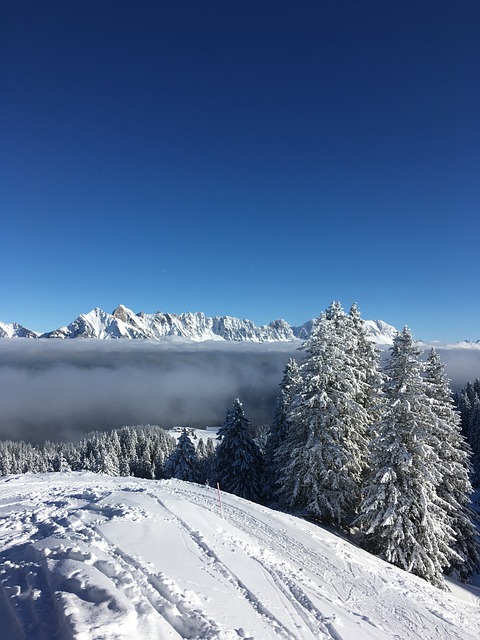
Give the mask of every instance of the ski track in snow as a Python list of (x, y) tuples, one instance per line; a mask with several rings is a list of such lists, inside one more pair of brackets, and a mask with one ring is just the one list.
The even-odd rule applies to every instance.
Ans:
[(473, 596), (457, 598), (371, 556), (328, 530), (223, 493), (223, 519), (214, 489), (175, 481), (147, 481), (82, 473), (13, 476), (0, 480), (0, 640), (77, 640), (178, 639), (231, 640), (246, 639), (325, 640), (474, 640), (480, 624), (479, 600)]
[[(292, 573), (288, 574), (280, 569), (276, 564), (267, 558), (262, 549), (255, 550), (253, 546), (248, 544), (241, 538), (230, 534), (225, 536), (225, 540), (236, 546), (252, 558), (269, 574), (273, 581), (286, 596), (304, 621), (315, 637), (333, 638), (337, 640), (341, 638), (336, 632), (329, 630), (325, 618), (313, 604), (294, 578)], [(222, 566), (221, 571), (228, 575), (231, 582), (237, 583), (236, 588), (242, 592), (255, 609), (268, 619), (275, 628), (279, 636), (288, 638), (293, 637), (289, 631), (281, 626), (265, 609), (251, 593), (230, 572), (226, 567)], [(239, 510), (229, 507), (228, 514), (242, 531), (247, 534), (258, 530), (258, 522), (250, 518), (246, 518), (244, 512), (238, 517)], [(199, 532), (192, 532), (186, 523), (179, 519), (180, 524), (186, 528), (203, 549), (206, 545), (202, 540)], [(210, 509), (216, 509), (216, 501), (209, 496), (209, 500), (200, 501), (200, 504), (205, 505)], [(270, 530), (271, 539), (278, 539), (278, 531)], [(206, 552), (215, 557), (216, 564), (221, 562), (209, 548)], [(176, 491), (178, 495), (188, 496), (188, 492)]]
[(194, 531), (185, 521), (180, 518), (170, 509), (156, 496), (147, 492), (156, 502), (170, 514), (178, 526), (184, 529), (198, 547), (201, 553), (205, 555), (215, 571), (227, 580), (233, 587), (247, 602), (265, 621), (276, 632), (279, 637), (292, 638), (292, 634), (270, 613), (258, 599), (248, 588), (220, 559), (212, 548), (208, 546), (203, 537), (199, 531)]

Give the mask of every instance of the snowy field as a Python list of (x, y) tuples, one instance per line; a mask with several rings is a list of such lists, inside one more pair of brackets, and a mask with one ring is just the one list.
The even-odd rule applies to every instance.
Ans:
[(449, 583), (453, 591), (446, 593), (360, 550), (339, 537), (316, 526), (223, 493), (223, 518), (214, 489), (175, 480), (151, 481), (72, 473), (13, 476), (0, 479), (0, 528), (1, 570), (0, 640), (35, 640), (230, 639), (296, 639), (373, 640), (377, 639), (468, 640), (476, 638), (480, 627), (479, 591)]

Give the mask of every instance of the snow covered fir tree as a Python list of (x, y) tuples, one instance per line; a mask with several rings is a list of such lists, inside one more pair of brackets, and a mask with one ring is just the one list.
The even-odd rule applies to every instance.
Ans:
[(436, 451), (440, 464), (441, 480), (437, 487), (437, 494), (443, 500), (455, 537), (452, 547), (459, 557), (453, 557), (444, 572), (465, 581), (478, 569), (480, 560), (473, 520), (474, 516), (469, 497), (473, 491), (469, 476), (470, 467), (468, 446), (461, 432), (459, 414), (455, 411), (453, 398), (445, 371), (445, 367), (436, 351), (432, 349), (428, 356), (425, 367), (426, 391), (431, 403), (431, 407), (436, 418), (435, 439), (438, 443)]
[(455, 395), (455, 402), (460, 414), (462, 431), (472, 451), (472, 485), (476, 488), (480, 488), (480, 379), (476, 379), (473, 383), (469, 381), (463, 389), (459, 393)]
[(164, 472), (169, 477), (191, 482), (198, 482), (200, 479), (200, 465), (196, 449), (189, 436), (187, 429), (184, 428), (178, 441), (175, 449), (170, 455), (165, 464)]
[(410, 330), (406, 327), (395, 338), (387, 368), (387, 379), (384, 386), (385, 404), (382, 418), (377, 428), (377, 434), (372, 443), (369, 461), (370, 473), (364, 488), (360, 514), (355, 522), (363, 533), (365, 546), (384, 559), (439, 586), (444, 587), (443, 570), (457, 554), (453, 551), (454, 535), (449, 504), (436, 492), (443, 479), (443, 466), (438, 452), (441, 446), (437, 419), (428, 397), (429, 388), (422, 375), (421, 352), (414, 342)]
[(94, 432), (75, 443), (45, 443), (40, 446), (10, 441), (0, 442), (0, 475), (34, 472), (63, 472), (84, 470), (115, 476), (131, 476), (155, 480), (173, 478), (219, 486), (224, 491), (336, 527), (382, 558), (444, 589), (444, 574), (466, 582), (479, 568), (476, 520), (470, 501), (473, 486), (480, 486), (480, 379), (468, 384), (453, 400), (444, 366), (434, 349), (425, 360), (407, 326), (396, 337), (385, 367), (380, 366), (380, 353), (368, 337), (358, 307), (354, 304), (347, 314), (335, 300), (314, 322), (310, 336), (298, 352), (298, 358), (286, 362), (269, 431), (251, 425), (238, 398), (233, 403), (217, 433), (217, 439), (198, 438), (185, 428), (177, 438), (157, 426), (126, 427), (108, 432)]
[(231, 410), (227, 411), (225, 421), (218, 433), (219, 444), (216, 449), (213, 464), (213, 482), (218, 484), (222, 490), (229, 492), (249, 500), (260, 502), (262, 497), (261, 483), (263, 466), (263, 459), (259, 448), (252, 437), (252, 425), (245, 415), (240, 401), (237, 397), (234, 402)]
[(280, 479), (285, 467), (290, 460), (290, 452), (286, 447), (282, 447), (289, 432), (290, 425), (288, 416), (293, 394), (301, 381), (298, 364), (295, 359), (290, 358), (284, 370), (282, 380), (279, 386), (279, 394), (276, 402), (273, 420), (268, 433), (265, 446), (264, 465), (265, 470), (263, 483), (265, 499), (271, 504), (276, 504), (278, 500), (278, 495), (280, 488)]
[[(356, 511), (360, 497), (360, 489), (367, 459), (368, 435), (373, 418), (365, 399), (374, 397), (368, 388), (369, 380), (375, 378), (374, 371), (366, 373), (367, 360), (363, 352), (361, 358), (359, 347), (363, 328), (358, 318), (354, 321), (343, 310), (339, 302), (335, 302), (315, 321), (311, 336), (304, 346), (306, 357), (299, 369), (299, 379), (292, 392), (289, 409), (287, 413), (288, 430), (276, 453), (280, 475), (278, 482), (281, 504), (287, 509), (306, 514), (337, 526), (345, 525)], [(371, 353), (371, 367), (377, 361)]]

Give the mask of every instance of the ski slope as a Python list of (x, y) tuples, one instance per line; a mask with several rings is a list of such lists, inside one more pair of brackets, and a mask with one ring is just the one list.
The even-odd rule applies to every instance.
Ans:
[(156, 481), (101, 476), (86, 473), (11, 476), (0, 479), (0, 640), (181, 639), (309, 639), (357, 640), (394, 639), (474, 640), (480, 627), (479, 591), (454, 585), (448, 594), (370, 555), (328, 530), (223, 493), (223, 518), (215, 489), (174, 480)]

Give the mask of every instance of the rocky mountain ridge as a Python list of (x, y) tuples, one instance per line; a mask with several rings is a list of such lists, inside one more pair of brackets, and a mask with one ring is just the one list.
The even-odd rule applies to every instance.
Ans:
[[(0, 337), (54, 338), (61, 339), (84, 338), (107, 339), (162, 339), (172, 335), (197, 341), (214, 340), (263, 342), (292, 341), (298, 339), (302, 340), (307, 339), (311, 332), (313, 321), (310, 320), (298, 327), (293, 327), (283, 319), (275, 320), (266, 325), (256, 326), (252, 321), (228, 316), (220, 316), (210, 317), (201, 312), (176, 314), (157, 312), (149, 314), (143, 312), (135, 313), (123, 305), (119, 305), (111, 314), (104, 311), (98, 307), (86, 314), (81, 314), (69, 325), (46, 333), (40, 334), (25, 328), (17, 323), (10, 324), (0, 323)], [(367, 335), (376, 343), (385, 344), (391, 343), (396, 332), (395, 328), (380, 320), (366, 320)]]

